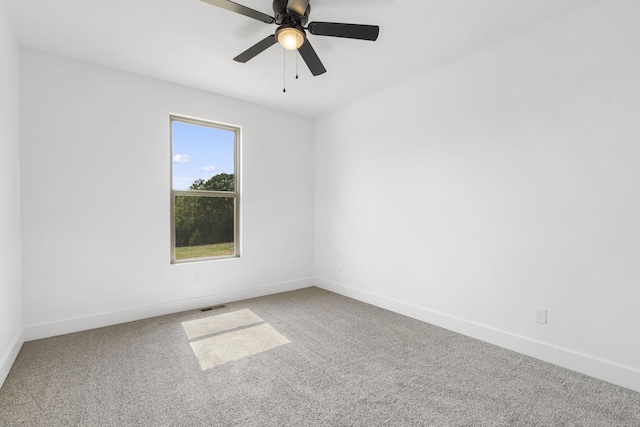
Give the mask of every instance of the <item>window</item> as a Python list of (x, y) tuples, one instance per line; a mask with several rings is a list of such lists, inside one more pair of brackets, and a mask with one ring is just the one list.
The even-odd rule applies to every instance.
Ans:
[(240, 135), (240, 128), (176, 116), (171, 116), (171, 225), (172, 263), (211, 259), (239, 257), (239, 160), (238, 156)]

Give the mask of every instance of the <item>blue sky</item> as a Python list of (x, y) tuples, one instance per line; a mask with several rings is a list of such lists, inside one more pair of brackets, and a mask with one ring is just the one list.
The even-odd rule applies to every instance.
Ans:
[(222, 173), (234, 173), (234, 150), (235, 132), (228, 130), (215, 128), (208, 126), (191, 124), (177, 121), (172, 121), (173, 147), (172, 157), (173, 165), (173, 189), (180, 190), (188, 190), (190, 185), (198, 178), (207, 180), (213, 176)]

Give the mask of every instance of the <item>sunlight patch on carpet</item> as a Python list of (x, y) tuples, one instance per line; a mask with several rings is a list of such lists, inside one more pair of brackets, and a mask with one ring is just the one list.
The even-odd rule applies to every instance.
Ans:
[(291, 342), (287, 338), (283, 336), (267, 323), (261, 325), (239, 330), (192, 342), (190, 344), (199, 363), (202, 370), (206, 370), (222, 364), (266, 351)]
[(228, 313), (181, 323), (187, 335), (190, 340), (196, 338), (221, 332), (256, 323), (262, 322), (262, 319), (248, 309)]

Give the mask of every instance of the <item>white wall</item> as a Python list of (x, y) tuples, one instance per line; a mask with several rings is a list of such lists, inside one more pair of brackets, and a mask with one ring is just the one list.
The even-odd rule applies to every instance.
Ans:
[[(315, 265), (319, 286), (377, 304), (640, 391), (640, 136), (640, 2), (633, 0), (604, 1), (459, 61), (338, 110), (316, 122)], [(534, 306), (548, 309), (548, 325), (538, 324), (533, 321)]]
[[(22, 341), (20, 291), (20, 198), (22, 202), (24, 313), (27, 340), (239, 298), (306, 286), (314, 272), (321, 286), (633, 388), (640, 391), (640, 344), (635, 328), (640, 322), (639, 211), (638, 130), (634, 121), (640, 111), (640, 61), (637, 54), (639, 4), (631, 0), (614, 0), (600, 3), (332, 113), (315, 123), (315, 239), (313, 234), (314, 192), (313, 121), (238, 101), (24, 48), (20, 62), (22, 135), (21, 171), (19, 163), (17, 44), (0, 7), (0, 187), (4, 201), (0, 208), (0, 354), (1, 370), (10, 365)], [(181, 265), (169, 265), (169, 113), (179, 113), (243, 126), (243, 258)], [(549, 325), (533, 323), (534, 305), (549, 309)], [(202, 274), (202, 285), (193, 285), (193, 274)]]
[(4, 381), (15, 358), (23, 342), (22, 333), (21, 251), (20, 226), (20, 169), (19, 120), (19, 75), (18, 66), (19, 62), (18, 45), (2, 2), (0, 1), (0, 208), (0, 387)]
[[(310, 285), (313, 264), (313, 120), (243, 102), (30, 49), (21, 50), (22, 182), (23, 259), (26, 338), (31, 339), (221, 302)], [(242, 126), (242, 257), (237, 259), (170, 265), (170, 172), (169, 113), (174, 113)], [(202, 283), (195, 287), (194, 274), (200, 274)]]

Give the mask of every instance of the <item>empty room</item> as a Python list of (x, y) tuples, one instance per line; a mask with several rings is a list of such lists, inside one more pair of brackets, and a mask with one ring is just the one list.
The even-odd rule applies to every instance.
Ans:
[(521, 425), (640, 426), (640, 3), (636, 0), (426, 0), (420, 1), (310, 0), (58, 0), (0, 0), (0, 426), (506, 426)]

